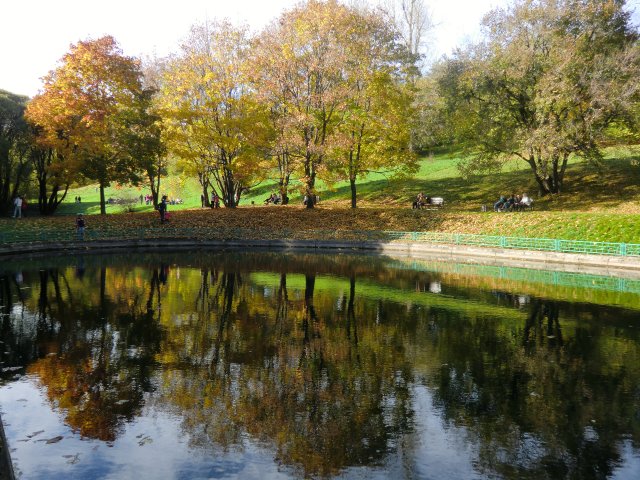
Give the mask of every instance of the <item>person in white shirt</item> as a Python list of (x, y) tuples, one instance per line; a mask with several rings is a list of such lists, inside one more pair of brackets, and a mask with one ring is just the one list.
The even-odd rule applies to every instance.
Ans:
[(13, 218), (21, 218), (22, 214), (22, 198), (18, 196), (14, 199), (14, 211)]
[(529, 198), (527, 193), (523, 193), (520, 203), (521, 207), (524, 208), (531, 207), (532, 203), (532, 199), (530, 197)]

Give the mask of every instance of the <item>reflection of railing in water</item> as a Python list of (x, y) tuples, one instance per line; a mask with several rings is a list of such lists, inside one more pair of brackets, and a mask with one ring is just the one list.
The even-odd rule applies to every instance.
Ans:
[(450, 273), (462, 275), (482, 276), (513, 281), (544, 284), (565, 287), (580, 288), (640, 294), (640, 280), (636, 280), (590, 274), (529, 269), (525, 268), (487, 265), (461, 264), (446, 262), (409, 261), (405, 262), (393, 262), (390, 267), (400, 269), (407, 269), (419, 271), (430, 271), (438, 273)]
[[(531, 238), (434, 232), (410, 232), (359, 230), (317, 230), (253, 229), (230, 228), (226, 229), (199, 227), (189, 228), (166, 225), (162, 227), (132, 228), (124, 226), (112, 227), (100, 226), (86, 229), (84, 241), (118, 239), (286, 239), (393, 241), (417, 242), (539, 251), (549, 252), (617, 256), (640, 256), (640, 244), (537, 238)], [(60, 242), (73, 241), (78, 239), (74, 229), (70, 228), (63, 230), (38, 230), (32, 229), (0, 233), (0, 244), (9, 244), (35, 242)]]

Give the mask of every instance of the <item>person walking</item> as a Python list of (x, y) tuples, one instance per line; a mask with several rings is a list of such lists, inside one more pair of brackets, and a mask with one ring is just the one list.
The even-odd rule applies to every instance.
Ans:
[(158, 212), (159, 210), (161, 224), (165, 223), (167, 208), (167, 199), (166, 195), (164, 196), (163, 196), (161, 201), (159, 205), (158, 206)]
[(76, 218), (76, 231), (78, 240), (84, 240), (85, 225), (85, 221), (82, 213), (79, 213)]
[(20, 196), (16, 196), (14, 200), (14, 209), (13, 218), (21, 218), (22, 214), (22, 199)]
[(28, 205), (26, 197), (22, 196), (24, 197), (21, 197), (22, 201), (21, 210), (22, 216), (24, 219), (27, 215), (27, 211)]

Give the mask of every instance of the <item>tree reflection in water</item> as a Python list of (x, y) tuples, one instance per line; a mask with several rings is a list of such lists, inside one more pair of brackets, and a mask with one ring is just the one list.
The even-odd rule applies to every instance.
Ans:
[[(416, 452), (415, 386), (423, 383), (431, 392), (444, 424), (460, 426), (477, 453), (475, 469), (488, 476), (512, 478), (603, 477), (611, 474), (620, 460), (620, 443), (629, 437), (638, 449), (639, 423), (640, 346), (636, 330), (625, 328), (636, 311), (549, 300), (493, 288), (479, 288), (475, 279), (390, 269), (368, 257), (298, 255), (294, 256), (225, 254), (204, 256), (198, 261), (148, 255), (133, 264), (80, 259), (77, 264), (26, 272), (19, 285), (14, 274), (0, 274), (0, 325), (6, 349), (2, 360), (8, 365), (24, 365), (45, 387), (50, 402), (64, 412), (66, 423), (85, 437), (115, 442), (126, 422), (134, 422), (146, 404), (177, 414), (192, 448), (207, 452), (242, 450), (246, 436), (272, 450), (278, 462), (307, 476), (336, 474), (351, 466), (380, 466), (400, 451), (407, 464), (420, 464)], [(438, 284), (438, 289), (415, 287)]]

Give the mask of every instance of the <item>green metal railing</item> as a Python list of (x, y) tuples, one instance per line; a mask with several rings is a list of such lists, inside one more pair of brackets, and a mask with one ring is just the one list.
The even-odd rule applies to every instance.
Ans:
[[(225, 229), (200, 227), (188, 228), (167, 225), (147, 228), (117, 226), (87, 228), (83, 241), (147, 239), (217, 239), (221, 240), (246, 239), (347, 240), (385, 242), (389, 241), (408, 242), (416, 242), (538, 251), (631, 257), (640, 256), (640, 244), (534, 238), (429, 232), (367, 231), (343, 230), (282, 230), (229, 228)], [(79, 240), (74, 229), (65, 229), (33, 230), (23, 229), (0, 233), (0, 245), (5, 245), (40, 242), (70, 242)]]
[(597, 255), (640, 256), (640, 244), (619, 243), (537, 238), (530, 238), (465, 234), (440, 233), (436, 232), (384, 232), (393, 240), (461, 245), (539, 251), (566, 253), (577, 253)]

